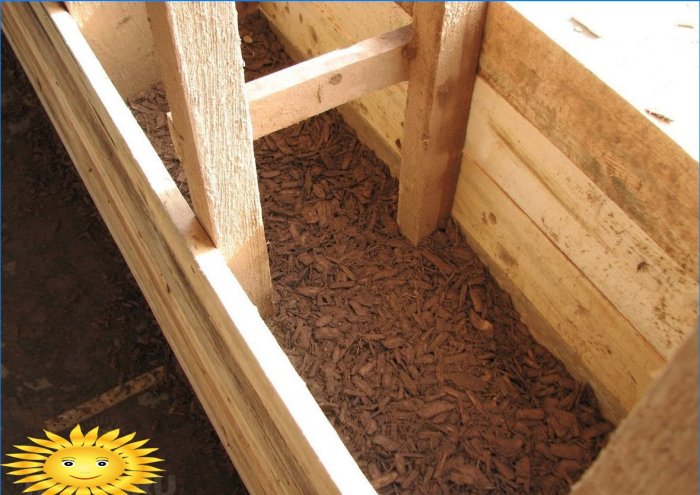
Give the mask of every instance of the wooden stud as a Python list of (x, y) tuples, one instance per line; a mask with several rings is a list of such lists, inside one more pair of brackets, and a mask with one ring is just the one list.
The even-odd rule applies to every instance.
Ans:
[(201, 226), (144, 133), (106, 75), (72, 18), (59, 4), (48, 2), (2, 3), (2, 29), (16, 53), (103, 218), (129, 266), (229, 455), (250, 492), (297, 494), (375, 493), (303, 382)]
[(365, 40), (350, 47), (331, 52), (255, 80), (246, 84), (245, 89), (249, 102), (255, 139), (323, 112), (375, 91), (406, 80), (408, 76), (408, 64), (403, 52), (410, 39), (411, 34), (409, 26)]
[(398, 211), (398, 222), (404, 235), (415, 244), (435, 230), (439, 222), (447, 217), (451, 211), (462, 154), (487, 4), (480, 2), (439, 2), (435, 3), (415, 3), (413, 15), (413, 39), (409, 47), (416, 55), (410, 62), (408, 92), (405, 117)]
[(156, 49), (176, 132), (182, 153), (181, 160), (188, 181), (195, 213), (251, 299), (263, 315), (272, 314), (272, 289), (253, 150), (250, 119), (244, 93), (243, 62), (240, 47), (236, 9), (233, 3), (216, 3), (160, 2), (147, 4)]
[(615, 495), (623, 493), (643, 493), (649, 495), (682, 494), (698, 494), (698, 334), (697, 329), (680, 348), (663, 373), (652, 385), (643, 399), (620, 425), (598, 458), (571, 491), (572, 495)]

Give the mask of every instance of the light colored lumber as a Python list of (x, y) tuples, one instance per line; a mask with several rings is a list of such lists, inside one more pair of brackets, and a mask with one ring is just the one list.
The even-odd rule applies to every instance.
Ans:
[(96, 2), (70, 2), (65, 4), (119, 92), (124, 99), (133, 97), (147, 90), (161, 80), (155, 55), (150, 27), (144, 2)]
[(3, 3), (3, 29), (18, 56), (98, 208), (203, 405), (222, 442), (251, 493), (279, 493), (318, 494), (374, 492), (297, 373), (192, 212), (148, 140), (100, 66), (69, 14), (53, 3)]
[[(565, 362), (570, 371), (591, 385), (607, 417), (617, 423), (643, 395), (654, 374), (664, 363), (662, 358), (618, 311), (512, 201), (487, 174), (488, 166), (477, 162), (467, 154), (463, 163), (464, 173), (460, 176), (453, 213), (471, 244), (489, 266), (498, 281), (511, 295), (515, 305), (537, 340)], [(533, 319), (526, 310), (532, 307), (537, 311)], [(540, 328), (538, 324), (543, 318), (548, 327)], [(555, 336), (546, 332), (550, 327), (556, 331)]]
[[(514, 7), (504, 3), (494, 3), (486, 22), (480, 68), (483, 77), (610, 197), (689, 273), (698, 273), (698, 163), (643, 113), (627, 101), (607, 84), (614, 83), (612, 75), (622, 75), (631, 68), (619, 65), (611, 71), (603, 72), (583, 64), (520, 14)], [(664, 88), (667, 93), (682, 90), (685, 84), (680, 81)], [(637, 85), (646, 85), (645, 79), (625, 82), (632, 92)], [(634, 57), (642, 63), (648, 63), (646, 56)], [(675, 59), (677, 64), (692, 63), (683, 59)], [(698, 134), (697, 121), (694, 121), (694, 135)], [(660, 13), (667, 7), (657, 4)], [(548, 9), (544, 4), (534, 8)], [(654, 63), (651, 70), (659, 70)]]
[[(288, 54), (298, 62), (341, 48), (348, 47), (363, 40), (409, 25), (412, 18), (393, 2), (378, 2), (370, 4), (358, 2), (261, 2), (260, 10), (270, 22), (270, 26), (283, 44)], [(402, 83), (364, 96), (338, 108), (343, 117), (357, 133), (359, 139), (371, 148), (390, 168), (392, 175), (399, 176), (400, 151), (403, 135), (403, 120), (406, 97), (406, 83)]]
[(617, 495), (623, 493), (643, 493), (649, 495), (694, 495), (698, 492), (698, 333), (696, 329), (674, 356), (661, 376), (654, 382), (645, 396), (616, 430), (598, 458), (571, 491), (572, 495)]
[(251, 112), (254, 139), (258, 138), (380, 89), (396, 84), (408, 78), (408, 62), (403, 52), (411, 37), (410, 27), (405, 27), (369, 39), (343, 49), (336, 50), (252, 81), (244, 85)]
[(696, 278), (690, 276), (662, 249), (610, 198), (557, 148), (487, 84), (480, 80), (478, 94), (473, 103), (466, 149), (483, 167), (495, 183), (542, 232), (615, 306), (620, 312), (660, 354), (667, 358), (698, 323), (698, 284)]
[(151, 388), (164, 380), (166, 374), (164, 366), (159, 366), (103, 393), (96, 397), (60, 414), (44, 423), (44, 429), (56, 433), (72, 427), (122, 402)]
[(403, 233), (414, 245), (432, 233), (451, 211), (464, 142), (487, 4), (482, 2), (418, 2), (413, 11), (413, 36), (409, 51), (411, 57), (402, 149), (397, 221)]
[(187, 178), (195, 213), (247, 293), (264, 316), (272, 313), (272, 289), (253, 148), (250, 116), (244, 93), (243, 62), (237, 25), (237, 12), (233, 2), (158, 2), (147, 5), (159, 62), (172, 115), (173, 125), (182, 154), (181, 161)]

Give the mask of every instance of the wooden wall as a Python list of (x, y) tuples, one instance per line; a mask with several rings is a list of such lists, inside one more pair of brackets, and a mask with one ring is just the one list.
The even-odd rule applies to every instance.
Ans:
[[(697, 324), (697, 162), (615, 92), (506, 3), (490, 4), (453, 215), (501, 284), (508, 290), (536, 338), (561, 358), (575, 374), (591, 383), (609, 418), (619, 421), (638, 400), (672, 351)], [(358, 3), (262, 2), (261, 8), (293, 57), (307, 58), (410, 23), (410, 15), (390, 1), (367, 6)], [(398, 177), (406, 87), (401, 84), (347, 104), (341, 112)]]
[[(652, 379), (686, 335), (697, 326), (698, 163), (665, 133), (510, 5), (490, 3), (453, 215), (502, 286), (507, 289), (535, 337), (565, 362), (574, 375), (591, 383), (609, 418), (618, 422), (644, 394)], [(260, 3), (260, 7), (292, 57), (303, 60), (409, 24), (412, 18), (394, 2), (362, 3), (324, 2)], [(344, 105), (339, 111), (398, 178), (406, 91), (405, 82)], [(145, 60), (132, 59), (132, 67), (148, 65)], [(109, 75), (119, 70), (106, 64)]]

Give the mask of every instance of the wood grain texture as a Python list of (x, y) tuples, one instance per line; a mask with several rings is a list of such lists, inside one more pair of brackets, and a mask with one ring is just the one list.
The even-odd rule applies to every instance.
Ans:
[(143, 2), (81, 2), (65, 2), (67, 8), (77, 23), (83, 34), (118, 90), (124, 99), (138, 95), (160, 81), (160, 75), (154, 51), (153, 42), (145, 5)]
[(698, 282), (691, 277), (659, 246), (610, 198), (529, 122), (483, 81), (479, 81), (477, 95), (472, 106), (473, 121), (469, 129), (466, 149), (483, 167), (495, 183), (563, 254), (617, 307), (620, 312), (660, 354), (667, 358), (697, 324)]
[(272, 289), (252, 142), (250, 115), (244, 92), (243, 60), (240, 50), (236, 8), (232, 2), (210, 3), (160, 2), (147, 5), (152, 27), (154, 40), (172, 116), (172, 126), (178, 137), (182, 164), (187, 178), (195, 213), (251, 299), (263, 315), (272, 314)]
[(462, 156), (487, 4), (479, 2), (427, 2), (416, 4), (413, 13), (413, 36), (409, 48), (410, 57), (409, 78), (405, 114), (397, 220), (403, 234), (414, 244), (431, 234), (450, 213)]
[(661, 376), (654, 382), (645, 396), (613, 434), (608, 444), (593, 465), (570, 491), (574, 495), (616, 495), (622, 493), (642, 493), (652, 495), (676, 494), (681, 495), (694, 495), (698, 492), (698, 334), (697, 327), (671, 360)]
[[(652, 380), (653, 374), (663, 366), (664, 360), (622, 315), (517, 206), (488, 175), (488, 166), (477, 162), (471, 155), (466, 155), (455, 198), (453, 215), (463, 228), (466, 236), (489, 266), (499, 282), (509, 291), (518, 310), (538, 341), (565, 362), (570, 372), (592, 385), (604, 413), (612, 421), (619, 422), (641, 397)], [(555, 330), (555, 334), (548, 333), (550, 328)], [(542, 319), (548, 324), (541, 327)]]
[(244, 85), (251, 112), (254, 139), (258, 138), (373, 92), (404, 81), (408, 78), (408, 62), (403, 53), (411, 35), (409, 26), (368, 39), (344, 49), (336, 50), (252, 81)]
[[(259, 9), (270, 22), (270, 26), (280, 39), (289, 55), (299, 62), (339, 48), (344, 48), (372, 37), (409, 25), (412, 18), (393, 2), (380, 2), (369, 4), (357, 2), (262, 2)], [(393, 175), (398, 177), (400, 164), (400, 151), (403, 135), (403, 125), (406, 96), (406, 82), (362, 97), (338, 108), (343, 117), (356, 131), (360, 140), (371, 148), (389, 167)]]
[(493, 4), (486, 22), (479, 74), (504, 97), (610, 197), (688, 272), (696, 273), (698, 269), (698, 164), (675, 142), (583, 65), (506, 3)]
[(101, 214), (148, 301), (226, 449), (251, 493), (375, 493), (242, 289), (187, 204), (149, 142), (89, 48), (71, 17), (58, 4), (46, 3), (2, 4), (3, 29), (26, 71)]

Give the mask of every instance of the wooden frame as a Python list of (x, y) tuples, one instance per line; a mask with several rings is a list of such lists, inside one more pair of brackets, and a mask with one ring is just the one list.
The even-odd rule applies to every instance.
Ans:
[[(697, 164), (661, 132), (641, 121), (625, 102), (571, 60), (506, 3), (489, 7), (461, 166), (452, 213), (503, 286), (507, 288), (538, 339), (559, 355), (576, 374), (591, 382), (609, 418), (623, 422), (616, 436), (573, 493), (614, 493), (641, 485), (649, 493), (664, 493), (669, 488), (697, 491), (697, 356), (697, 255), (692, 241), (698, 234), (688, 222), (697, 217), (697, 195), (684, 189), (682, 198), (666, 198), (654, 187), (637, 194), (628, 187), (623, 198), (614, 195), (610, 184), (593, 174), (582, 156), (587, 149), (564, 130), (577, 123), (544, 121), (535, 113), (547, 94), (528, 100), (512, 87), (523, 76), (507, 63), (512, 35), (540, 45), (548, 57), (530, 59), (526, 82), (539, 79), (538, 88), (572, 78), (610, 99), (610, 105), (633, 121), (629, 128), (620, 120), (605, 121), (600, 135), (587, 136), (588, 145), (618, 132), (625, 139), (650, 138), (631, 148), (610, 150), (622, 171), (647, 153), (663, 161), (687, 184), (697, 183)], [(180, 193), (71, 18), (58, 4), (6, 4), (2, 5), (4, 31), (15, 50), (220, 437), (250, 491), (256, 493), (369, 493), (373, 490), (274, 339), (217, 249)], [(346, 46), (409, 25), (411, 18), (397, 5), (377, 4), (382, 13), (363, 23), (352, 25), (354, 4), (288, 4), (288, 11), (274, 4), (261, 5), (292, 53), (302, 58)], [(394, 173), (401, 172), (396, 135), (407, 85), (401, 83), (348, 104), (341, 109), (365, 140), (388, 159)], [(645, 216), (638, 206), (650, 202), (671, 201), (662, 211), (677, 211), (672, 219), (664, 212)], [(308, 30), (292, 30), (287, 23), (301, 15), (315, 26), (315, 44)], [(687, 456), (675, 461), (661, 447), (668, 445)], [(576, 87), (570, 108), (576, 108), (586, 95)], [(651, 445), (659, 458), (650, 459), (642, 446)], [(655, 375), (669, 363), (664, 374), (650, 387)], [(667, 185), (671, 175), (663, 173), (659, 180)], [(678, 216), (679, 227), (664, 225)], [(650, 302), (651, 311), (634, 299)], [(598, 145), (599, 160), (608, 156)], [(689, 334), (691, 339), (675, 353)], [(570, 74), (552, 69), (566, 67)]]
[[(698, 321), (697, 303), (698, 287), (694, 269), (697, 265), (697, 243), (698, 193), (685, 187), (698, 182), (698, 164), (666, 135), (507, 3), (492, 3), (488, 10), (452, 215), (501, 285), (510, 293), (519, 312), (537, 340), (560, 358), (574, 375), (592, 385), (607, 417), (618, 423), (641, 398), (658, 371)], [(412, 19), (401, 6), (386, 1), (373, 5), (376, 15), (364, 23), (364, 6), (351, 3), (289, 3), (260, 3), (260, 7), (288, 52), (299, 60), (354, 43), (363, 38), (410, 24)], [(401, 183), (402, 119), (408, 87), (401, 84), (359, 99), (339, 109), (361, 138), (384, 160)], [(547, 101), (547, 105), (583, 106), (590, 115), (613, 108), (617, 113), (601, 119), (607, 137), (580, 129), (577, 121), (544, 121), (526, 94), (528, 85), (538, 89), (537, 97), (545, 100), (548, 88), (572, 87), (573, 99)], [(666, 168), (660, 175), (663, 186), (649, 178), (638, 192), (628, 187), (627, 176), (650, 173), (640, 166), (641, 154), (655, 157)], [(684, 177), (684, 194), (661, 197), (653, 189), (674, 190), (669, 176)], [(600, 167), (609, 167), (606, 173), (592, 171), (590, 158), (582, 158), (587, 145), (597, 152)], [(527, 64), (514, 59), (511, 53), (526, 44)], [(679, 212), (659, 217), (656, 205)], [(517, 79), (525, 74), (533, 77), (529, 82)], [(679, 245), (668, 239), (684, 237)], [(641, 205), (654, 211), (644, 215)]]
[(253, 306), (183, 198), (152, 146), (109, 80), (69, 14), (60, 5), (52, 3), (2, 4), (3, 29), (19, 58), (117, 244), (135, 276), (164, 333), (247, 487), (254, 493), (372, 493), (373, 490)]

